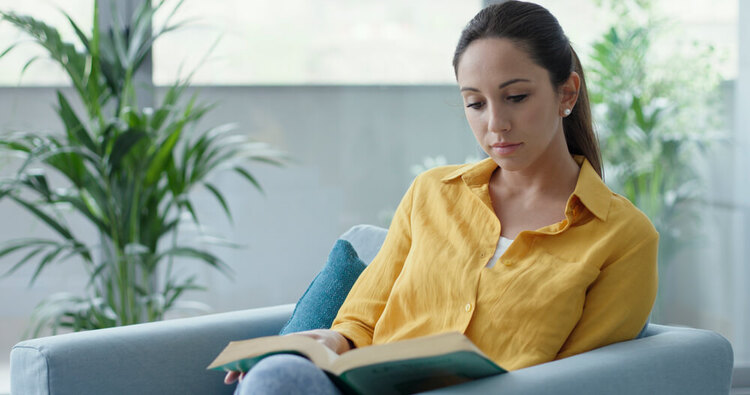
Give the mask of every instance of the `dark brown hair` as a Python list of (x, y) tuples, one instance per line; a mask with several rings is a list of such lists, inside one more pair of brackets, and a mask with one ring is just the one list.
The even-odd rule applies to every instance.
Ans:
[(454, 54), (453, 65), (456, 76), (460, 58), (470, 44), (475, 40), (483, 38), (505, 38), (511, 40), (528, 53), (533, 62), (547, 70), (553, 87), (558, 87), (568, 80), (573, 70), (580, 76), (581, 83), (577, 101), (570, 115), (563, 119), (563, 125), (567, 146), (570, 153), (585, 156), (599, 175), (603, 177), (601, 156), (597, 138), (593, 130), (590, 106), (583, 70), (578, 57), (555, 17), (546, 9), (536, 4), (518, 1), (507, 1), (502, 3), (491, 5), (481, 10), (467, 25), (462, 32)]

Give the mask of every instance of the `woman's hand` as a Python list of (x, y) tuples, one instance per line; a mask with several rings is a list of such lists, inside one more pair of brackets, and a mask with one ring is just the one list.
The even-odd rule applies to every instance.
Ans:
[[(335, 331), (324, 329), (315, 329), (317, 330), (312, 330), (294, 333), (292, 335), (300, 335), (312, 338), (328, 348), (339, 354), (349, 351), (352, 348), (347, 338)], [(232, 384), (237, 381), (241, 381), (247, 372), (229, 371), (226, 375), (224, 381), (225, 384)]]
[(316, 329), (314, 330), (304, 331), (291, 334), (292, 335), (300, 335), (309, 337), (316, 340), (320, 343), (338, 354), (341, 354), (352, 349), (352, 348), (347, 338), (335, 331), (327, 329)]
[(244, 377), (246, 373), (246, 372), (233, 371), (229, 371), (225, 377), (224, 382), (226, 384), (232, 384), (237, 381), (241, 381)]

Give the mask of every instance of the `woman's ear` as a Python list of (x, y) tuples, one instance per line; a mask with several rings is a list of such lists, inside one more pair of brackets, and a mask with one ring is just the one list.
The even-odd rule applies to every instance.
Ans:
[(569, 77), (559, 88), (560, 96), (560, 103), (559, 114), (564, 117), (570, 114), (577, 101), (581, 82), (580, 77), (574, 70)]

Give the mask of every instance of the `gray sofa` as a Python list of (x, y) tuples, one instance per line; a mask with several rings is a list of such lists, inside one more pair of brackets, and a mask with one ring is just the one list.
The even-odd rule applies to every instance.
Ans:
[[(292, 314), (294, 304), (270, 307), (55, 336), (24, 341), (16, 345), (11, 352), (11, 394), (16, 395), (54, 394), (232, 394), (233, 388), (222, 383), (222, 372), (206, 371), (205, 367), (228, 341), (276, 334)], [(572, 357), (515, 371), (502, 375), (429, 392), (436, 394), (676, 394), (729, 394), (733, 357), (730, 343), (720, 335), (710, 331), (650, 324), (637, 339), (615, 344)], [(384, 229), (364, 225), (355, 227), (341, 237), (352, 243), (363, 262), (369, 263), (381, 245), (385, 235)]]

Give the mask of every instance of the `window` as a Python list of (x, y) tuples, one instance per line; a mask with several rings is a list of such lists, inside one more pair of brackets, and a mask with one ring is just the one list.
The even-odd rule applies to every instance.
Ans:
[[(672, 22), (661, 27), (678, 33), (676, 35), (686, 42), (698, 41), (705, 44), (713, 45), (717, 50), (717, 64), (725, 79), (733, 79), (737, 77), (738, 43), (738, 0), (718, 0), (710, 2), (704, 2), (696, 0), (660, 0), (651, 2), (659, 14), (667, 16)], [(595, 7), (596, 0), (535, 0), (535, 2), (543, 6), (556, 16), (584, 63), (591, 44), (599, 38), (612, 23), (614, 17), (606, 7)], [(674, 43), (655, 43), (656, 46), (668, 46)], [(668, 47), (666, 52), (673, 53), (673, 49)]]
[(227, 0), (219, 2), (186, 1), (175, 17), (175, 21), (196, 18), (197, 22), (163, 37), (156, 45), (154, 51), (154, 82), (158, 85), (169, 84), (177, 75), (185, 76), (201, 63), (203, 56), (220, 36), (213, 52), (195, 73), (193, 80), (195, 84), (229, 85), (252, 84), (429, 84), (453, 82), (452, 55), (460, 33), (465, 24), (481, 7), (481, 1), (427, 0), (342, 1), (338, 0), (288, 0), (281, 4), (262, 0)]
[[(91, 32), (94, 0), (26, 0), (24, 1), (4, 1), (0, 4), (4, 12), (14, 12), (21, 15), (29, 15), (50, 25), (57, 27), (65, 41), (77, 41), (75, 34), (61, 11), (67, 12), (84, 32)], [(45, 52), (32, 43), (28, 42), (19, 46), (2, 58), (0, 58), (0, 85), (9, 86), (23, 85), (30, 86), (56, 86), (69, 84), (67, 77), (57, 64), (43, 56), (32, 63), (21, 77), (21, 72), (28, 61)], [(25, 41), (29, 38), (7, 22), (2, 22), (0, 26), (0, 53), (14, 43), (20, 40)]]

